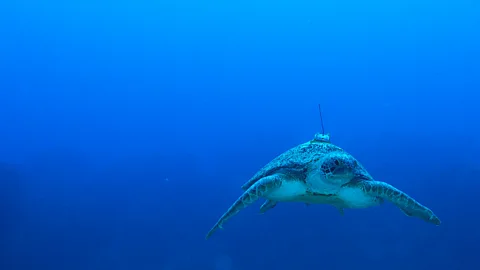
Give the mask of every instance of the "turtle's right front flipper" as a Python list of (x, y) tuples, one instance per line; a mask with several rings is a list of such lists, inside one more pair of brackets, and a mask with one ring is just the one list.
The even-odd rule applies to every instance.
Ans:
[(233, 204), (220, 218), (217, 222), (207, 234), (205, 239), (208, 239), (217, 229), (222, 228), (222, 225), (229, 219), (235, 215), (240, 211), (245, 208), (270, 191), (281, 186), (283, 178), (279, 173), (274, 175), (268, 176), (261, 179), (247, 189)]
[(408, 216), (414, 216), (422, 219), (430, 223), (437, 225), (441, 224), (440, 220), (430, 209), (416, 201), (405, 193), (394, 187), (386, 183), (377, 181), (365, 181), (361, 183), (361, 185), (363, 190), (368, 194), (382, 198), (387, 200), (393, 203), (399, 208)]

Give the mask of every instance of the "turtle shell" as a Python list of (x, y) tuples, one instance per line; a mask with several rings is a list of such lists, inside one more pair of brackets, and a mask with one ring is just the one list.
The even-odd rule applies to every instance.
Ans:
[(311, 141), (304, 143), (290, 149), (276, 157), (261, 169), (249, 180), (241, 187), (245, 191), (259, 180), (267, 176), (280, 172), (304, 174), (307, 169), (309, 164), (318, 160), (326, 154), (333, 152), (340, 151), (344, 152), (343, 149), (328, 142), (315, 140), (311, 140)]

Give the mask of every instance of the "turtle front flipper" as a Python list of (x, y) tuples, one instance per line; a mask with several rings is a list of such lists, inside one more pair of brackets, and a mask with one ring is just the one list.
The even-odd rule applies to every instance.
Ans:
[(441, 223), (440, 219), (428, 208), (424, 206), (409, 196), (405, 193), (394, 187), (386, 183), (378, 181), (363, 181), (358, 185), (361, 185), (362, 190), (367, 194), (379, 197), (389, 201), (396, 205), (399, 208), (408, 216), (414, 216), (422, 219), (427, 222), (432, 223), (436, 225), (440, 225)]
[(261, 179), (247, 189), (233, 204), (220, 218), (217, 222), (207, 234), (205, 239), (208, 239), (217, 229), (222, 228), (222, 225), (229, 219), (245, 208), (253, 203), (261, 197), (262, 197), (273, 189), (280, 187), (283, 179), (281, 175), (277, 174), (268, 176)]

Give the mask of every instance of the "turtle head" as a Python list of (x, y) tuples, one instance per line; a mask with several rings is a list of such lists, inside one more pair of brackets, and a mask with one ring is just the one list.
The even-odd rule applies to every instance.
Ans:
[(358, 173), (361, 172), (361, 165), (350, 155), (344, 152), (336, 151), (337, 152), (332, 152), (325, 155), (314, 163), (307, 178), (307, 182), (310, 186), (313, 189), (317, 192), (329, 193), (334, 193), (340, 189), (344, 185), (359, 177), (364, 177)]
[(321, 171), (325, 174), (326, 181), (332, 182), (332, 184), (336, 184), (341, 185), (345, 184), (351, 181), (356, 177), (356, 173), (358, 165), (358, 163), (352, 156), (347, 154), (343, 152), (334, 152), (327, 154), (324, 158), (320, 160), (319, 167)]

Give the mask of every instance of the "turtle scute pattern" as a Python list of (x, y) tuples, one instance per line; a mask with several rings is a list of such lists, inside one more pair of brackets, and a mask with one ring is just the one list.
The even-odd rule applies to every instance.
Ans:
[(317, 161), (328, 153), (335, 152), (345, 152), (342, 148), (329, 143), (312, 140), (306, 143), (297, 146), (288, 150), (275, 158), (261, 169), (248, 181), (241, 187), (243, 190), (247, 190), (251, 186), (260, 179), (264, 177), (285, 169), (292, 171), (298, 170), (299, 173), (307, 171), (307, 164)]

